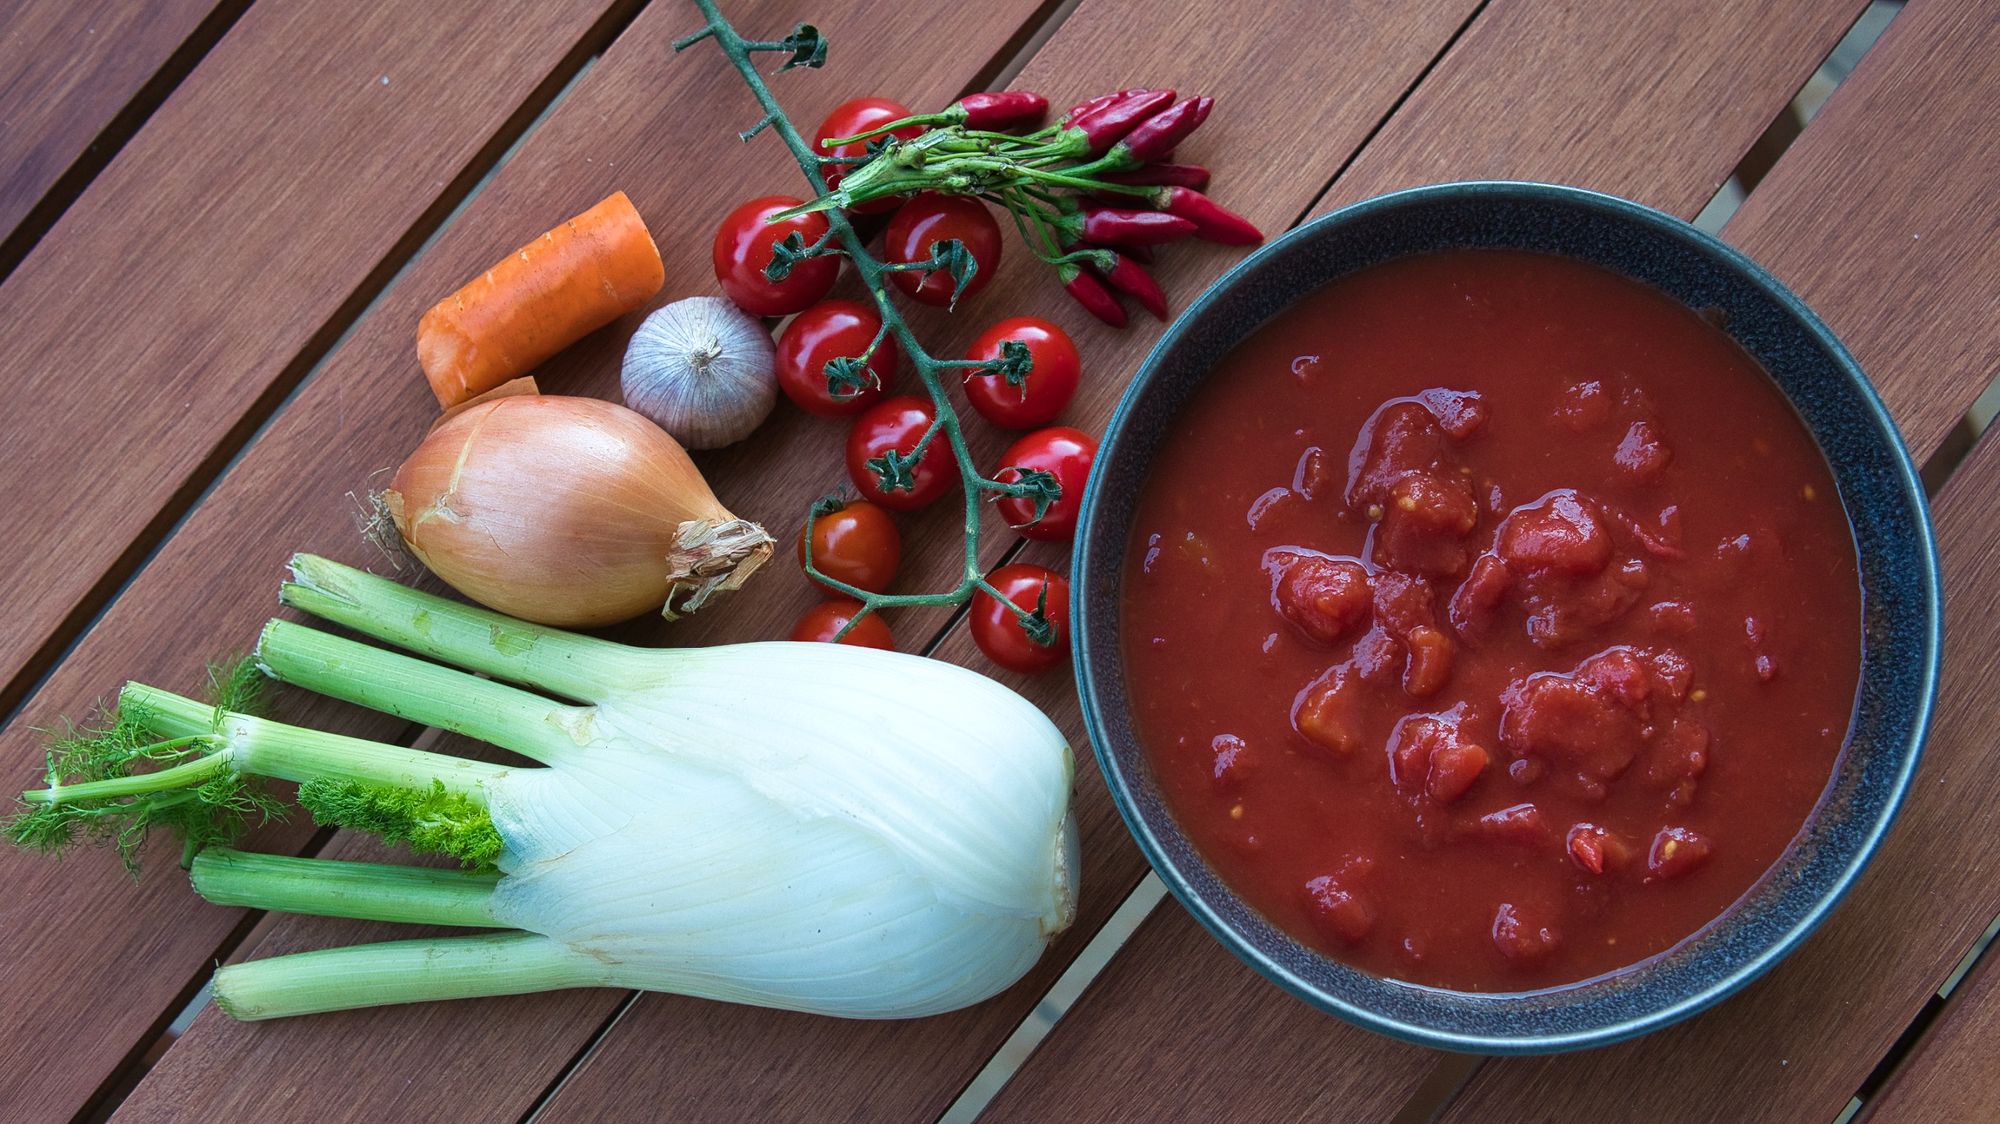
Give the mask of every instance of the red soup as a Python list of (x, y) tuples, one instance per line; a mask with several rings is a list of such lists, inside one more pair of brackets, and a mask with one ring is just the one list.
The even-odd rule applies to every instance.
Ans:
[(1424, 255), (1373, 267), (1317, 292), (1256, 333), (1221, 364), (1176, 421), (1141, 499), (1124, 585), (1124, 654), (1137, 728), (1173, 813), (1208, 861), (1242, 897), (1299, 940), (1376, 975), (1468, 991), (1518, 991), (1585, 980), (1661, 953), (1716, 919), (1779, 858), (1824, 791), (1848, 727), (1860, 665), (1859, 586), (1851, 536), (1827, 466), (1802, 424), (1756, 363), (1724, 333), (1661, 293), (1588, 264), (1530, 253), (1481, 250)]

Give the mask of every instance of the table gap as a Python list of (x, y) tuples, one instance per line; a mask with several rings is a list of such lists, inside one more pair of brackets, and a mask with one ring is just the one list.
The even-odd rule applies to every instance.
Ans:
[[(210, 979), (204, 977), (189, 981), (178, 1001), (165, 1008), (152, 1030), (137, 1042), (74, 1119), (72, 1124), (99, 1124), (110, 1119), (139, 1082), (208, 1001)], [(246, 914), (230, 932), (216, 958), (224, 957), (244, 940), (262, 917), (261, 913)]]
[(1992, 424), (2000, 410), (2000, 371), (1997, 371), (1963, 416), (1920, 467), (1920, 474), (1927, 494), (1934, 499)]
[(530, 1124), (544, 1115), (545, 1111), (574, 1076), (581, 1071), (602, 1046), (613, 1027), (619, 1023), (645, 993), (640, 991), (631, 991), (607, 1016), (559, 1074), (521, 1117), (521, 1124)]
[(972, 1124), (1025, 1063), (1057, 1023), (1157, 907), (1168, 898), (1165, 884), (1150, 869), (1127, 894), (1122, 903), (970, 1082), (938, 1119), (938, 1124)]
[(1978, 939), (1974, 941), (1954, 970), (1931, 996), (1866, 1077), (1835, 1124), (1841, 1124), (1858, 1116), (1882, 1089), (1900, 1066), (1914, 1051), (1948, 1006), (1950, 997), (1959, 984), (1983, 957), (1991, 953), (1996, 936), (2000, 936), (2000, 916), (1996, 916)]
[(1438, 1119), (1474, 1077), (1485, 1060), (1482, 1056), (1441, 1052), (1435, 1054), (1435, 1063), (1431, 1072), (1412, 1093), (1405, 1105), (1388, 1124), (1427, 1124)]
[(153, 115), (250, 8), (253, 0), (227, 0), (216, 5), (84, 148), (0, 242), (0, 281), (4, 281), (134, 136), (141, 131)]
[(148, 523), (27, 660), (12, 683), (0, 685), (0, 723), (10, 722), (138, 575), (236, 465), (283, 410), (323, 368), (404, 273), (434, 243), (556, 107), (645, 6), (645, 0), (628, 0), (610, 7), (449, 184), (267, 386), (241, 418)]

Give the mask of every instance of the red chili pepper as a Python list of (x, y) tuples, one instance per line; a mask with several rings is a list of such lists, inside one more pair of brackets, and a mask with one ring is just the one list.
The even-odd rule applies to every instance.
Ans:
[(1168, 186), (1153, 194), (1156, 207), (1163, 211), (1189, 219), (1197, 225), (1196, 236), (1205, 240), (1227, 245), (1256, 245), (1264, 239), (1262, 233), (1246, 219), (1224, 208), (1198, 191), (1178, 186)]
[(1141, 211), (1084, 204), (1075, 230), (1082, 241), (1115, 246), (1161, 244), (1194, 235), (1198, 228), (1193, 220), (1161, 211)]
[(1112, 327), (1121, 328), (1127, 325), (1127, 315), (1113, 294), (1094, 274), (1071, 262), (1058, 266), (1058, 276), (1066, 291), (1094, 316)]
[(1107, 182), (1136, 186), (1177, 186), (1199, 191), (1205, 190), (1211, 180), (1209, 170), (1199, 164), (1151, 163), (1144, 166), (1126, 171), (1101, 173), (1096, 177)]
[(1127, 98), (1150, 92), (1143, 88), (1132, 88), (1098, 95), (1073, 106), (1064, 113), (1060, 120), (1060, 124), (1067, 125), (1086, 113)]
[(995, 130), (1039, 122), (1047, 111), (1048, 101), (1043, 95), (1025, 91), (999, 91), (970, 94), (956, 103), (955, 108), (960, 124), (975, 130)]
[(1214, 99), (1203, 96), (1185, 100), (1150, 117), (1130, 132), (1117, 146), (1124, 154), (1113, 153), (1129, 167), (1164, 159), (1207, 118)]
[(1170, 90), (1143, 91), (1110, 103), (1080, 115), (1069, 122), (1068, 130), (1080, 134), (1085, 142), (1086, 154), (1093, 157), (1104, 154), (1134, 129), (1173, 102), (1174, 93)]
[(1107, 271), (1093, 268), (1109, 285), (1131, 297), (1143, 308), (1163, 323), (1168, 317), (1168, 305), (1162, 289), (1146, 269), (1124, 252), (1108, 251), (1115, 261), (1115, 267)]

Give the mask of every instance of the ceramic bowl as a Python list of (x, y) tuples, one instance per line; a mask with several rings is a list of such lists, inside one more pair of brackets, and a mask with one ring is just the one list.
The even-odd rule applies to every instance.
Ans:
[[(1693, 1014), (1740, 989), (1798, 946), (1855, 882), (1896, 815), (1919, 759), (1934, 694), (1941, 640), (1940, 582), (1923, 489), (1896, 429), (1856, 361), (1803, 302), (1747, 257), (1676, 218), (1616, 197), (1545, 184), (1474, 182), (1418, 188), (1357, 203), (1296, 228), (1250, 256), (1198, 297), (1170, 326), (1133, 378), (1104, 436), (1082, 509), (1072, 573), (1075, 669), (1090, 740), (1118, 808), (1154, 868), (1185, 907), (1235, 954), (1292, 995), (1355, 1024), (1426, 1046), (1481, 1053), (1542, 1053), (1598, 1046), (1642, 1034)], [(1477, 995), (1404, 984), (1349, 968), (1298, 943), (1244, 903), (1210, 868), (1170, 816), (1133, 729), (1122, 676), (1120, 580), (1141, 487), (1175, 413), (1230, 350), (1294, 301), (1344, 274), (1413, 253), (1470, 247), (1506, 247), (1554, 253), (1591, 262), (1652, 285), (1697, 310), (1718, 310), (1726, 330), (1761, 363), (1798, 411), (1830, 463), (1854, 534), (1863, 585), (1864, 643), (1860, 686), (1845, 749), (1817, 809), (1775, 867), (1722, 917), (1668, 953), (1608, 976), (1547, 991)]]

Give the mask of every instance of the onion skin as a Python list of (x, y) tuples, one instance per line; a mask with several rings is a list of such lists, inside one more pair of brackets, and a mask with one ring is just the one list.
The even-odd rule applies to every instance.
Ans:
[(647, 418), (618, 404), (590, 398), (524, 395), (482, 402), (441, 422), (406, 460), (381, 498), (408, 550), (454, 589), (490, 608), (542, 624), (571, 627), (605, 626), (658, 609), (669, 619), (698, 608), (713, 594), (735, 588), (769, 558), (774, 544), (762, 528), (724, 509), (681, 446)]

